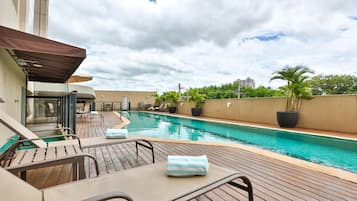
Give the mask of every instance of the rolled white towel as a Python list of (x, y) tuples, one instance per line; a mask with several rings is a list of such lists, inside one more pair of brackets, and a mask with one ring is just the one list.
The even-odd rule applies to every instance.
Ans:
[(107, 129), (105, 134), (106, 136), (106, 138), (127, 138), (128, 134), (128, 130), (126, 129)]
[(209, 165), (208, 160), (206, 155), (201, 155), (203, 156), (168, 156), (167, 169), (167, 175), (172, 176), (184, 177), (185, 176), (206, 175), (208, 172)]

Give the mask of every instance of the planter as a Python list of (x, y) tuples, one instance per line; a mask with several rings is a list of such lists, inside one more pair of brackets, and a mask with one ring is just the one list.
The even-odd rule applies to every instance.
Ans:
[(192, 108), (191, 110), (192, 116), (200, 116), (202, 111), (202, 109), (200, 108)]
[(169, 112), (170, 113), (175, 113), (176, 111), (176, 107), (170, 107), (168, 108)]
[(277, 120), (280, 127), (293, 128), (297, 125), (298, 119), (298, 112), (277, 112)]

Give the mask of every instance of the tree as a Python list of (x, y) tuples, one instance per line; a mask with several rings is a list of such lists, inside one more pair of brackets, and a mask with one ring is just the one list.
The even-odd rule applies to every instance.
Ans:
[(312, 94), (314, 95), (335, 94), (356, 94), (357, 92), (357, 78), (356, 76), (348, 75), (319, 75), (313, 77), (310, 82), (312, 87)]
[(241, 89), (242, 93), (243, 93), (241, 97), (243, 98), (246, 97), (270, 97), (279, 96), (283, 96), (285, 95), (284, 91), (280, 90), (276, 90), (269, 87), (260, 86), (256, 88), (243, 88)]
[(164, 95), (160, 95), (156, 92), (153, 96), (155, 99), (155, 105), (157, 105), (157, 106), (161, 104), (166, 101), (165, 98), (165, 96)]
[(296, 112), (300, 106), (302, 99), (312, 99), (310, 87), (310, 82), (308, 82), (309, 76), (306, 75), (314, 72), (307, 67), (301, 66), (294, 66), (296, 67), (285, 66), (282, 70), (275, 72), (270, 80), (270, 81), (275, 80), (283, 80), (287, 81), (287, 85), (280, 88), (284, 90), (287, 96), (286, 108), (284, 109), (288, 112)]
[(188, 101), (196, 103), (195, 104), (195, 108), (201, 108), (201, 107), (205, 101), (207, 97), (206, 95), (199, 92), (198, 89), (190, 89), (187, 94), (188, 94)]
[(166, 92), (162, 94), (162, 96), (165, 102), (168, 102), (170, 107), (176, 107), (177, 104), (180, 98), (180, 94), (178, 92), (174, 91), (168, 91), (170, 92)]

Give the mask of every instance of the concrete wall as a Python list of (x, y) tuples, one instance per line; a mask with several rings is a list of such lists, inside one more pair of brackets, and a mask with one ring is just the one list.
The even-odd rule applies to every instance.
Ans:
[(0, 3), (0, 25), (1, 25), (15, 29), (21, 30), (22, 31), (26, 31), (26, 27), (28, 22), (28, 1), (26, 0), (1, 0)]
[[(339, 96), (318, 96), (311, 100), (304, 100), (300, 109), (299, 114), (300, 118), (297, 127), (303, 128), (353, 133), (357, 133), (357, 95), (343, 95)], [(278, 125), (276, 119), (276, 111), (284, 111), (286, 98), (252, 98), (250, 99), (219, 99), (207, 100), (203, 107), (203, 112), (201, 116), (250, 122), (259, 123)], [(191, 115), (191, 108), (193, 104), (185, 102), (179, 104), (177, 110), (178, 114), (184, 114)]]
[(96, 107), (97, 110), (101, 110), (101, 105), (100, 103), (104, 102), (108, 103), (109, 102), (114, 102), (115, 104), (114, 103), (115, 108), (120, 108), (120, 102), (122, 101), (122, 97), (127, 96), (128, 98), (128, 102), (132, 103), (131, 104), (131, 109), (135, 111), (138, 107), (139, 102), (143, 102), (145, 104), (153, 104), (155, 100), (153, 96), (156, 92), (132, 91), (111, 91), (101, 90), (97, 90), (95, 91), (96, 95), (96, 100), (95, 100), (97, 104)]
[(17, 11), (17, 7), (12, 0), (3, 0), (1, 1), (0, 2), (0, 24), (4, 26), (16, 29), (18, 29), (19, 25), (19, 20)]
[[(11, 57), (6, 50), (0, 48), (0, 96), (6, 103), (0, 103), (0, 109), (14, 118), (19, 121), (21, 121), (23, 113), (22, 112), (22, 105), (25, 101), (22, 95), (23, 90), (26, 88), (26, 80), (25, 75)], [(9, 136), (13, 135), (13, 132), (11, 132), (1, 125), (0, 126), (0, 146), (4, 144)]]
[(33, 32), (34, 34), (42, 37), (46, 37), (47, 39), (48, 29), (48, 17), (49, 1), (47, 0), (35, 0), (34, 3), (34, 13)]

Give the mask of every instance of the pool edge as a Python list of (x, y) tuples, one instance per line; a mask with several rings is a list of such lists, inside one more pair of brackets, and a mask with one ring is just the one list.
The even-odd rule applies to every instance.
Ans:
[(151, 141), (158, 142), (172, 143), (183, 144), (196, 144), (200, 145), (221, 146), (226, 147), (237, 148), (241, 149), (271, 158), (282, 161), (301, 167), (316, 171), (348, 181), (355, 183), (357, 183), (357, 174), (352, 172), (341, 169), (318, 164), (300, 159), (281, 154), (267, 150), (252, 146), (240, 144), (221, 143), (215, 142), (202, 142), (183, 140), (163, 139), (159, 138), (145, 137), (141, 136), (144, 138)]

